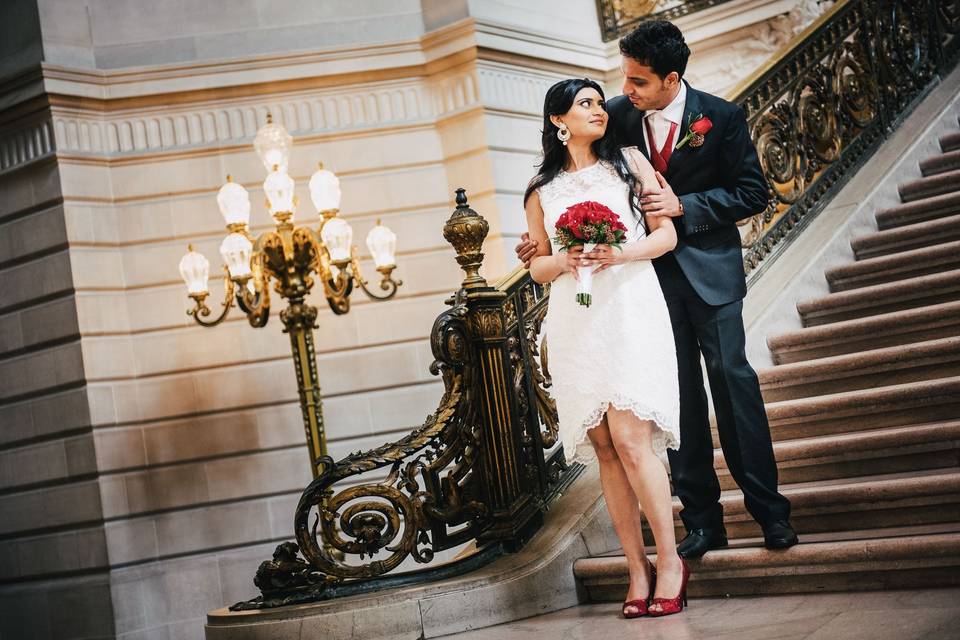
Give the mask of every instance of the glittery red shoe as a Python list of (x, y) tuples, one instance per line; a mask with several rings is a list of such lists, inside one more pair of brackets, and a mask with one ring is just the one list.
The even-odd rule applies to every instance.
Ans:
[[(648, 597), (643, 599), (638, 599), (624, 602), (622, 606), (622, 614), (625, 619), (632, 619), (642, 617), (648, 615), (648, 608), (650, 597), (654, 593), (656, 581), (656, 568), (651, 566), (651, 577)], [(637, 610), (631, 613), (626, 612), (628, 607), (635, 607)]]
[(681, 557), (682, 569), (682, 580), (679, 595), (674, 598), (652, 598), (649, 604), (651, 606), (657, 606), (657, 610), (648, 608), (648, 615), (652, 617), (660, 617), (680, 613), (687, 604), (686, 590), (690, 572), (687, 563)]

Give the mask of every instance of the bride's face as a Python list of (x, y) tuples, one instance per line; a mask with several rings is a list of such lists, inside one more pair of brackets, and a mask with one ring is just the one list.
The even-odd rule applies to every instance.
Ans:
[(605, 108), (605, 102), (601, 95), (593, 88), (585, 87), (578, 92), (569, 111), (561, 116), (553, 116), (552, 119), (557, 127), (562, 122), (570, 131), (571, 139), (578, 138), (583, 141), (592, 141), (600, 138), (605, 134), (608, 118)]
[(640, 110), (652, 110), (663, 109), (673, 100), (678, 90), (680, 79), (676, 72), (672, 72), (663, 78), (656, 74), (651, 67), (627, 56), (622, 57), (621, 69), (625, 77), (623, 89), (623, 94), (630, 100), (634, 107)]

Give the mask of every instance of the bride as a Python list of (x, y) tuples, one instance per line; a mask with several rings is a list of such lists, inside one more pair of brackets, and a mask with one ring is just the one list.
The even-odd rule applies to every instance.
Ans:
[[(668, 311), (651, 260), (675, 248), (677, 237), (670, 217), (644, 217), (637, 204), (642, 185), (658, 185), (658, 177), (647, 160), (635, 147), (620, 151), (608, 130), (602, 87), (588, 79), (568, 79), (553, 85), (546, 93), (542, 139), (543, 161), (525, 193), (525, 208), (530, 239), (537, 241), (537, 255), (530, 261), (531, 278), (540, 283), (553, 283), (543, 334), (549, 339), (550, 369), (560, 422), (560, 434), (568, 460), (596, 452), (605, 502), (628, 563), (631, 584), (622, 611), (624, 617), (659, 616), (680, 612), (686, 600), (687, 566), (677, 554), (670, 487), (664, 461), (667, 449), (679, 447), (679, 397), (676, 353)], [(617, 214), (628, 229), (626, 242), (619, 247), (600, 245), (587, 254), (580, 245), (563, 252), (551, 245), (557, 220), (569, 206), (586, 201), (600, 202)], [(594, 266), (592, 306), (586, 307), (576, 304), (576, 267)], [(640, 504), (656, 541), (657, 560), (655, 570), (645, 555), (641, 531)]]

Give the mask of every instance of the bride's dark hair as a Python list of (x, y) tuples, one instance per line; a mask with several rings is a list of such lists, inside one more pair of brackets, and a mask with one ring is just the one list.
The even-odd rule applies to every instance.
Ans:
[[(524, 205), (535, 190), (551, 182), (564, 167), (567, 161), (567, 149), (557, 137), (558, 128), (549, 117), (568, 113), (573, 105), (576, 96), (583, 88), (591, 88), (597, 91), (605, 102), (604, 92), (600, 85), (588, 78), (564, 79), (550, 87), (546, 93), (543, 112), (542, 147), (542, 162), (538, 165), (538, 172), (529, 183), (524, 195)], [(620, 146), (615, 137), (614, 129), (609, 122), (604, 135), (592, 143), (591, 149), (598, 159), (612, 165), (616, 172), (630, 187), (630, 204), (633, 212), (642, 225), (643, 219), (636, 194), (638, 190), (638, 181), (630, 171), (620, 150)]]

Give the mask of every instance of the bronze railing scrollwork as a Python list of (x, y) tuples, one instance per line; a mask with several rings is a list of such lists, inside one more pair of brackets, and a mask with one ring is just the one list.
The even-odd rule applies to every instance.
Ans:
[(956, 0), (840, 0), (768, 63), (730, 92), (729, 99), (744, 108), (769, 186), (770, 199), (767, 210), (744, 222), (744, 268), (751, 284), (808, 221), (813, 218), (877, 148), (933, 84), (957, 64), (960, 3)]
[(608, 42), (625, 35), (643, 21), (653, 19), (673, 20), (689, 14), (726, 3), (731, 0), (597, 0), (598, 13), (603, 41)]
[[(296, 541), (278, 545), (272, 560), (261, 563), (254, 581), (263, 595), (231, 607), (235, 610), (263, 608), (318, 600), (395, 585), (424, 582), (466, 571), (518, 547), (538, 529), (550, 500), (582, 470), (582, 465), (565, 465), (562, 447), (556, 445), (556, 409), (546, 390), (549, 383), (539, 368), (536, 341), (546, 308), (545, 290), (529, 281), (505, 287), (490, 286), (479, 272), (483, 260), (482, 245), (490, 225), (469, 206), (464, 190), (459, 189), (456, 208), (444, 227), (444, 237), (456, 248), (456, 259), (467, 277), (433, 325), (430, 341), (434, 359), (430, 372), (443, 378), (444, 394), (436, 411), (419, 427), (400, 440), (335, 461), (327, 455), (318, 461), (318, 475), (302, 493), (294, 518)], [(477, 547), (463, 559), (415, 572), (387, 576), (408, 559), (421, 564), (431, 563), (437, 553), (469, 544)]]

